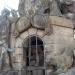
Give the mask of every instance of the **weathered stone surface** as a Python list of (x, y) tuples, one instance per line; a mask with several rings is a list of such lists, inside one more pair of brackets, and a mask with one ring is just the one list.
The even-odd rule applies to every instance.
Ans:
[(52, 2), (50, 6), (52, 7), (50, 7), (51, 9), (50, 15), (53, 16), (62, 16), (61, 12), (56, 1), (54, 0), (52, 0)]
[(13, 61), (13, 66), (15, 70), (18, 70), (22, 68), (23, 56), (23, 52), (22, 47), (18, 48), (14, 48), (16, 49), (14, 54), (15, 56), (14, 63)]
[[(49, 66), (53, 65), (56, 65), (57, 70), (60, 69), (61, 69), (61, 73), (64, 72), (65, 72), (70, 68), (71, 68), (73, 61), (73, 52), (72, 51), (68, 49), (68, 50), (63, 51), (65, 50), (61, 51), (63, 52), (59, 52), (55, 51), (57, 52), (53, 51), (52, 53), (52, 50), (50, 54), (50, 52), (47, 53), (46, 58), (46, 64), (51, 65)], [(50, 68), (48, 65), (47, 67)], [(57, 72), (60, 73), (60, 71)]]
[(75, 48), (73, 51), (74, 55), (75, 58)]
[(73, 24), (71, 20), (60, 17), (54, 16), (50, 16), (49, 18), (50, 24), (55, 25), (67, 27), (72, 28), (74, 28)]
[(48, 22), (48, 15), (35, 15), (33, 18), (32, 22), (32, 26), (33, 26), (40, 29), (45, 29), (46, 26)]
[(20, 35), (20, 39), (21, 38), (24, 40), (27, 36), (28, 38), (28, 31), (26, 31)]
[[(55, 25), (62, 26), (66, 27), (73, 28), (73, 24), (72, 21), (69, 20), (61, 17), (53, 16), (49, 16), (48, 18), (48, 15), (35, 15), (32, 21), (31, 22), (33, 27), (35, 27), (39, 29), (45, 29), (45, 32), (48, 33), (52, 33), (53, 30), (51, 25)], [(16, 26), (17, 31), (20, 32), (24, 31), (30, 27), (31, 26), (30, 21), (30, 19), (26, 17), (21, 17), (17, 23)], [(13, 25), (13, 27), (14, 27), (14, 26)]]
[(31, 22), (33, 27), (35, 27), (39, 29), (44, 29), (45, 30), (45, 34), (46, 34), (50, 35), (53, 31), (52, 27), (50, 23), (49, 21), (48, 23), (49, 15), (46, 15), (42, 14), (44, 15), (39, 14), (37, 16), (36, 14), (33, 18), (32, 22)]
[(69, 70), (65, 73), (63, 73), (57, 75), (75, 75), (75, 68)]
[(11, 48), (14, 48), (15, 46), (16, 40), (12, 35), (10, 40), (11, 42)]
[(15, 31), (15, 24), (14, 22), (11, 26), (11, 33), (14, 33)]
[(44, 13), (45, 10), (50, 7), (50, 0), (20, 0), (19, 5), (19, 11), (20, 15), (34, 15), (36, 13), (40, 13), (38, 14)]
[(21, 17), (18, 21), (16, 25), (16, 28), (18, 32), (21, 32), (27, 29), (31, 26), (30, 23), (30, 19), (26, 17)]
[(38, 29), (37, 34), (39, 37), (43, 37), (45, 32), (43, 31), (45, 30), (39, 30)]
[(63, 3), (70, 4), (71, 4), (73, 0), (59, 0), (62, 1)]
[(53, 24), (53, 34), (49, 36), (47, 36), (47, 35), (43, 37), (43, 39), (45, 43), (45, 47), (44, 50), (45, 48), (46, 62), (49, 62), (50, 64), (54, 64), (58, 66), (57, 70), (59, 68), (61, 68), (63, 73), (64, 69), (66, 71), (70, 66), (71, 68), (71, 66), (73, 62), (73, 47), (74, 49), (73, 41), (74, 43), (73, 34), (72, 35), (73, 31), (71, 28), (67, 28), (59, 26), (54, 26)]
[(18, 17), (8, 17), (9, 20), (11, 24), (16, 22), (18, 19)]
[(19, 9), (19, 14), (24, 16), (25, 14), (24, 8), (25, 6), (25, 0), (19, 0), (19, 4), (18, 11)]
[(16, 42), (15, 47), (18, 48), (22, 47), (23, 39), (21, 38), (17, 38), (15, 44)]
[(61, 54), (60, 55), (56, 54), (54, 58), (55, 58), (55, 62), (56, 62), (58, 67), (63, 69), (65, 71), (72, 66), (73, 60), (73, 51), (72, 51), (68, 49), (69, 50), (66, 50)]
[[(27, 57), (23, 58), (23, 54), (25, 55), (25, 53), (23, 53), (23, 46), (24, 47), (28, 46), (27, 42), (28, 40), (24, 38), (27, 38), (28, 36), (35, 35), (36, 37), (36, 33), (38, 37), (44, 37), (40, 39), (43, 40), (44, 50), (45, 59), (44, 60), (46, 65), (45, 65), (47, 69), (46, 74), (49, 75), (55, 75), (52, 73), (53, 69), (52, 66), (55, 65), (57, 70), (61, 69), (61, 72), (57, 71), (57, 73), (62, 73), (66, 71), (70, 68), (72, 67), (73, 62), (73, 53), (74, 55), (75, 57), (75, 50), (74, 53), (73, 52), (73, 40), (74, 42), (73, 35), (73, 28), (72, 30), (73, 26), (72, 21), (69, 20), (61, 17), (57, 17), (57, 16), (61, 16), (61, 14), (57, 4), (55, 0), (52, 0), (52, 4), (50, 5), (50, 1), (51, 0), (20, 0), (19, 11), (20, 15), (24, 16), (25, 17), (15, 18), (14, 18), (10, 20), (13, 24), (12, 23), (11, 32), (14, 33), (12, 32), (17, 33), (21, 35), (16, 38), (15, 39), (12, 33), (11, 36), (11, 47), (16, 47), (15, 49), (15, 53), (13, 53), (14, 56), (11, 55), (11, 58), (13, 58), (13, 61), (12, 61), (14, 69), (19, 70), (21, 70), (23, 65), (25, 67), (27, 61), (26, 58)], [(44, 32), (49, 29), (50, 31), (50, 25), (51, 25), (53, 30), (53, 34), (52, 34), (48, 36), (49, 35), (44, 35)], [(68, 73), (60, 74), (58, 75), (72, 75), (73, 72), (73, 75), (74, 75), (75, 71), (69, 72), (68, 70)], [(42, 73), (39, 69), (39, 73), (42, 75), (41, 73)], [(8, 63), (8, 61), (10, 60), (6, 60), (7, 65)], [(31, 17), (33, 18), (31, 23)], [(7, 58), (6, 55), (4, 58), (8, 59)], [(34, 75), (35, 75), (36, 72), (34, 72)], [(50, 8), (51, 5), (52, 6), (51, 9)], [(3, 20), (2, 22), (5, 24)], [(32, 27), (30, 27), (31, 25), (32, 23)], [(12, 74), (12, 75), (14, 74), (10, 73), (8, 74)], [(48, 11), (48, 12), (46, 11), (47, 9)], [(15, 15), (16, 14), (12, 15), (15, 16)], [(48, 15), (53, 15), (51, 16)], [(49, 12), (49, 8), (50, 10)], [(12, 22), (16, 22), (14, 23)], [(26, 49), (25, 47), (24, 49)], [(48, 67), (47, 65), (48, 63)]]
[(14, 48), (16, 49), (14, 53), (12, 54), (15, 55), (22, 55), (23, 54), (22, 50), (23, 52), (22, 47), (18, 48)]
[(28, 29), (28, 31), (29, 35), (27, 36), (32, 35), (36, 35), (37, 31), (37, 29), (36, 28), (32, 28), (32, 27)]
[[(53, 34), (51, 34), (50, 36), (47, 36), (47, 35), (44, 36), (43, 39), (45, 41), (46, 44), (57, 44), (58, 43), (58, 45), (60, 45), (63, 44), (63, 45), (72, 45), (72, 43), (74, 42), (73, 35), (72, 33), (73, 33), (73, 30), (69, 28), (65, 28), (65, 27), (59, 27), (59, 26), (55, 26), (55, 25), (53, 25)], [(70, 43), (67, 42), (70, 41)], [(65, 42), (66, 44), (64, 44)], [(60, 40), (60, 41), (59, 41)], [(48, 46), (48, 45), (47, 45)], [(63, 46), (62, 46), (63, 47)], [(64, 46), (65, 47), (65, 46)], [(67, 47), (67, 46), (66, 47)]]

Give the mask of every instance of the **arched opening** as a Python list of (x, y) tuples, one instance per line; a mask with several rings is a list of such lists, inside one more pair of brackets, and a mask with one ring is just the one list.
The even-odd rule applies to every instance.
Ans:
[(44, 66), (44, 47), (43, 42), (39, 37), (35, 36), (31, 36), (29, 37), (28, 37), (24, 43), (23, 48), (24, 53), (23, 51), (24, 58), (26, 58), (25, 62), (26, 60), (26, 66), (39, 66), (37, 67), (42, 66)]

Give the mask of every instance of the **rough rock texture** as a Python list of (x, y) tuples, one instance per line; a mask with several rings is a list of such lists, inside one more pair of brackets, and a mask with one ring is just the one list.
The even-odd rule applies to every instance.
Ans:
[(33, 15), (36, 13), (40, 13), (40, 14), (44, 12), (45, 9), (49, 8), (50, 4), (49, 6), (50, 1), (48, 0), (21, 0), (19, 4), (19, 11), (20, 15), (24, 15), (25, 14), (30, 15), (34, 14)]
[[(45, 70), (47, 73), (49, 72), (46, 70), (49, 70), (50, 72), (50, 74), (47, 74), (48, 75), (54, 75), (54, 73), (51, 73), (53, 70), (57, 73), (69, 72), (70, 73), (64, 73), (64, 75), (67, 74), (65, 75), (69, 74), (68, 75), (71, 73), (68, 70), (68, 69), (72, 67), (73, 61), (73, 40), (74, 42), (73, 35), (73, 28), (72, 30), (73, 26), (72, 21), (66, 19), (61, 17), (57, 17), (57, 16), (61, 16), (61, 14), (57, 4), (56, 0), (52, 0), (52, 4), (50, 6), (50, 0), (20, 0), (19, 8), (19, 12), (21, 16), (20, 18), (16, 19), (15, 23), (12, 24), (11, 32), (13, 33), (20, 33), (21, 35), (16, 38), (15, 39), (16, 34), (13, 37), (12, 33), (11, 36), (11, 46), (12, 48), (15, 47), (15, 52), (13, 52), (13, 57), (12, 55), (13, 60), (13, 62), (12, 60), (14, 70), (19, 70), (26, 66), (27, 61), (23, 59), (26, 59), (26, 57), (24, 58), (22, 57), (26, 54), (23, 55), (23, 43), (25, 42), (25, 38), (26, 38), (30, 35), (36, 35), (34, 36), (38, 35), (44, 43), (44, 49), (45, 59), (44, 58), (45, 62), (46, 60), (45, 65), (47, 69)], [(54, 32), (50, 35), (44, 35), (45, 31), (51, 32), (50, 30), (52, 29), (53, 31)], [(8, 73), (13, 75), (13, 73), (10, 72)], [(50, 27), (51, 25), (52, 27), (51, 29)], [(52, 70), (51, 72), (50, 69)], [(41, 73), (40, 75), (42, 75)], [(62, 73), (61, 75), (63, 75)], [(53, 16), (50, 16), (51, 15)]]
[(54, 16), (50, 16), (49, 19), (50, 24), (55, 25), (62, 26), (63, 27), (74, 28), (73, 22), (70, 20), (62, 17)]
[[(74, 28), (72, 21), (69, 20), (61, 17), (53, 16), (46, 15), (42, 14), (44, 15), (35, 15), (32, 19), (25, 16), (24, 17), (20, 17), (16, 24), (15, 28), (16, 27), (15, 31), (16, 30), (19, 32), (25, 31), (27, 29), (31, 26), (31, 23), (33, 27), (40, 29), (44, 29), (46, 34), (49, 33), (50, 35), (52, 33), (52, 25), (64, 26), (65, 27)], [(13, 26), (14, 28), (14, 23)], [(57, 19), (56, 20), (56, 18), (57, 18)], [(50, 33), (50, 32), (51, 32), (51, 33)]]
[(70, 69), (73, 63), (73, 51), (72, 50), (68, 48), (68, 50), (66, 49), (63, 53), (63, 51), (59, 54), (57, 53), (54, 57), (56, 63), (58, 67), (64, 70), (65, 72), (69, 67)]
[(75, 68), (73, 68), (69, 70), (65, 73), (57, 74), (60, 75), (75, 75)]
[(73, 0), (56, 0), (58, 7), (63, 16), (64, 17), (71, 20), (75, 20), (75, 16), (74, 18), (75, 14), (75, 1)]
[(18, 8), (19, 14), (24, 16), (25, 14), (24, 8), (25, 4), (25, 0), (19, 0), (19, 7)]
[(51, 10), (50, 15), (53, 16), (62, 16), (61, 12), (56, 1), (54, 0), (52, 0), (52, 4), (50, 5), (51, 7), (50, 6)]
[(26, 17), (21, 17), (18, 21), (16, 25), (16, 28), (18, 32), (21, 32), (27, 29), (31, 26), (30, 21), (30, 19)]
[(60, 11), (56, 1), (55, 0), (49, 1), (51, 0), (21, 0), (19, 4), (19, 11), (20, 15), (33, 15), (37, 13), (38, 14), (48, 14), (56, 16), (62, 16), (61, 11)]
[[(73, 51), (69, 49), (67, 50), (63, 51), (65, 50), (56, 51), (56, 53), (52, 53), (50, 57), (49, 55), (50, 59), (48, 60), (51, 62), (46, 61), (49, 62), (47, 64), (51, 66), (51, 65), (55, 65), (57, 70), (56, 72), (59, 73), (65, 72), (70, 68), (72, 67), (73, 61)], [(49, 66), (48, 65), (48, 67), (49, 67)]]
[(35, 15), (33, 19), (32, 26), (33, 26), (40, 29), (45, 29), (45, 28), (48, 23), (48, 15)]
[[(67, 25), (70, 23), (72, 26), (72, 22), (68, 20), (68, 23), (64, 21), (64, 24), (63, 21), (63, 17), (62, 20), (60, 16), (60, 18), (56, 16), (56, 17), (52, 19), (54, 20), (51, 20), (49, 19), (50, 25), (52, 23), (53, 25), (52, 24), (53, 30), (53, 34), (52, 34), (48, 36), (48, 35), (43, 36), (42, 39), (43, 41), (44, 39), (45, 45), (45, 51), (44, 51), (46, 55), (45, 58), (46, 56), (45, 60), (47, 60), (46, 65), (49, 63), (49, 65), (55, 65), (57, 70), (60, 69), (61, 69), (61, 73), (65, 72), (66, 71), (70, 68), (71, 68), (73, 61), (73, 40), (74, 42), (73, 37), (73, 29), (71, 27), (67, 27), (67, 26), (65, 28), (65, 25)], [(19, 54), (24, 52), (22, 52), (24, 50), (21, 48), (23, 44), (23, 40), (24, 42), (26, 37), (27, 39), (28, 35), (33, 35), (37, 33), (37, 35), (41, 33), (43, 31), (37, 32), (41, 29), (36, 29), (39, 27), (36, 27), (37, 26), (36, 24), (41, 25), (39, 23), (35, 21), (34, 23), (33, 21), (34, 25), (36, 25), (35, 28), (34, 27), (33, 29), (33, 24), (31, 28), (27, 29), (27, 31), (23, 32), (23, 33), (22, 37), (18, 36), (20, 37), (16, 38), (15, 44), (17, 44), (14, 46), (19, 47), (21, 47), (15, 50), (21, 53), (18, 54), (17, 56), (19, 57), (16, 57), (16, 61), (15, 68), (18, 69), (24, 65), (25, 62), (26, 64), (26, 61), (23, 61), (22, 55), (24, 54)], [(23, 24), (23, 26), (28, 25), (25, 23), (28, 23), (29, 25), (30, 21), (29, 23), (25, 20), (29, 20), (25, 17), (21, 17), (18, 21), (16, 26), (18, 26), (18, 25), (20, 21), (20, 25), (19, 29), (20, 28), (22, 27)], [(51, 69), (51, 67), (47, 66), (48, 69)], [(40, 21), (39, 19), (43, 17), (40, 17), (37, 21), (39, 20)], [(35, 29), (35, 33), (34, 30), (34, 28)], [(55, 20), (58, 19), (57, 21)], [(44, 20), (43, 21), (45, 24)], [(24, 31), (24, 26), (23, 29)], [(43, 32), (44, 34), (44, 29)], [(36, 20), (35, 18), (34, 20)], [(51, 21), (52, 21), (51, 23), (50, 21)], [(62, 26), (63, 24), (64, 26)], [(15, 53), (17, 53), (16, 51)], [(66, 20), (67, 22), (67, 19)], [(60, 20), (62, 21), (59, 21)]]
[(73, 51), (74, 47), (73, 42), (74, 44), (73, 36), (72, 32), (73, 34), (73, 30), (70, 28), (69, 28), (58, 26), (53, 25), (53, 34), (52, 34), (49, 36), (45, 36), (44, 38), (45, 44), (45, 48), (46, 60), (49, 65), (52, 64), (52, 65), (56, 65), (57, 67), (55, 68), (60, 69), (61, 68), (62, 69), (61, 74), (63, 71), (67, 71), (67, 69), (71, 67), (73, 62)]

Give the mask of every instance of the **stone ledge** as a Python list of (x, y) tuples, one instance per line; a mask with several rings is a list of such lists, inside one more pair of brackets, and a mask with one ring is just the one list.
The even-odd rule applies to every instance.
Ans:
[(73, 22), (70, 20), (62, 17), (54, 16), (50, 16), (48, 22), (49, 20), (49, 24), (54, 25), (65, 27), (70, 28), (74, 28)]

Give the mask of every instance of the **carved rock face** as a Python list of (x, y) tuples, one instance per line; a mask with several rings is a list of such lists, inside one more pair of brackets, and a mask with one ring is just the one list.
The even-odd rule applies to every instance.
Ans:
[(25, 30), (30, 27), (30, 19), (26, 17), (21, 17), (17, 23), (16, 26), (17, 31), (20, 32), (24, 31)]
[(22, 0), (21, 2), (20, 0), (19, 7), (19, 11), (20, 15), (26, 15), (24, 14), (29, 15), (31, 15), (36, 13), (40, 13), (40, 14), (44, 12), (45, 9), (49, 8), (49, 5), (50, 1), (48, 0)]
[(32, 21), (32, 25), (37, 28), (41, 29), (45, 29), (46, 25), (47, 25), (48, 17), (49, 16), (41, 15), (35, 15)]

